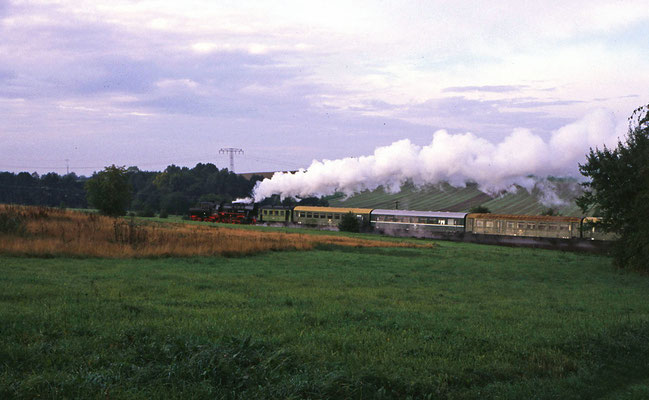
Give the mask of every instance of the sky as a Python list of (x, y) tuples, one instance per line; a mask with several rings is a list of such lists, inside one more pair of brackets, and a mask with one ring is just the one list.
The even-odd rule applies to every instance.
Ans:
[[(575, 144), (569, 136), (571, 125), (603, 116), (611, 135), (586, 134), (570, 160), (572, 167), (589, 149), (624, 133), (631, 111), (649, 102), (649, 9), (647, 1), (377, 1), (123, 1), (119, 0), (29, 1), (0, 0), (0, 170), (91, 174), (110, 164), (136, 166), (144, 170), (161, 170), (171, 164), (193, 167), (198, 161), (228, 168), (229, 156), (218, 151), (222, 148), (240, 148), (245, 153), (235, 156), (235, 172), (291, 170), (308, 167), (314, 161), (366, 156), (405, 140), (416, 148), (425, 149), (440, 130), (498, 148), (522, 130), (551, 150), (557, 138)], [(565, 162), (548, 171), (560, 174)]]

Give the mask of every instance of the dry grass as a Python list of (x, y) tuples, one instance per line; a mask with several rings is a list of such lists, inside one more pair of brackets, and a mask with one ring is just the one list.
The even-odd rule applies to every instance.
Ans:
[(143, 223), (138, 221), (49, 208), (8, 205), (0, 205), (0, 253), (12, 255), (48, 256), (53, 255), (107, 257), (122, 258), (172, 256), (248, 255), (266, 251), (289, 250), (308, 250), (319, 244), (328, 244), (359, 247), (431, 247), (427, 245), (359, 239), (351, 237), (251, 231), (213, 226), (202, 226), (167, 223), (163, 224)]

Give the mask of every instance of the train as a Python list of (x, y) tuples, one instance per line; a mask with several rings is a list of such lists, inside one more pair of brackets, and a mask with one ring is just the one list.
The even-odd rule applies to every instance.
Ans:
[(408, 236), (438, 239), (452, 239), (468, 237), (494, 239), (520, 238), (554, 240), (558, 239), (600, 241), (615, 241), (615, 236), (599, 229), (600, 219), (595, 217), (582, 217), (526, 215), (433, 211), (307, 206), (286, 207), (282, 206), (262, 206), (236, 203), (232, 205), (215, 206), (205, 205), (190, 210), (190, 219), (217, 222), (279, 224), (326, 228), (333, 229), (337, 228), (343, 216), (350, 213), (356, 217), (362, 230), (397, 236)]

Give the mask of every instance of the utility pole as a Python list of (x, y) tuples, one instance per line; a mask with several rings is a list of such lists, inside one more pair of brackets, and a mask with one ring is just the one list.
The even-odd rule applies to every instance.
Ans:
[(69, 161), (70, 161), (69, 159), (65, 159), (66, 165), (66, 174), (69, 175)]
[(237, 154), (242, 154), (244, 153), (242, 149), (236, 148), (221, 148), (219, 151), (220, 154), (229, 154), (230, 162), (230, 172), (234, 172), (234, 155)]

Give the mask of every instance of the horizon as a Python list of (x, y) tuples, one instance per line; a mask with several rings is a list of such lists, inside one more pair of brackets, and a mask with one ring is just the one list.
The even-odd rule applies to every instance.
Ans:
[[(5, 40), (0, 46), (0, 170), (63, 173), (67, 168), (79, 175), (90, 175), (110, 164), (136, 166), (142, 170), (161, 170), (171, 164), (190, 167), (198, 163), (212, 163), (221, 169), (229, 165), (227, 155), (218, 154), (221, 148), (237, 147), (245, 152), (234, 159), (236, 173), (306, 168), (318, 161), (360, 157), (405, 139), (418, 146), (426, 146), (441, 128), (453, 135), (471, 134), (497, 146), (520, 128), (547, 142), (554, 133), (596, 112), (607, 113), (608, 140), (623, 133), (632, 110), (649, 102), (649, 55), (645, 52), (649, 28), (649, 11), (643, 1), (615, 3), (609, 1), (549, 2), (535, 5), (504, 1), (486, 6), (468, 2), (418, 2), (306, 3), (290, 1), (278, 5), (249, 2), (177, 2), (17, 1), (0, 1), (0, 33)], [(585, 154), (590, 146), (604, 145), (589, 134), (580, 151)]]

